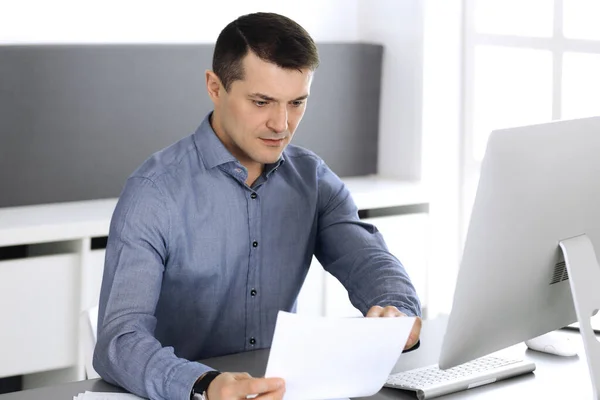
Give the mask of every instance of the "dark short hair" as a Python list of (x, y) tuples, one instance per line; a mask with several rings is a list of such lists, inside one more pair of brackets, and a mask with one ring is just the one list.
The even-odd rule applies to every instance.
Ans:
[(244, 75), (242, 60), (250, 50), (264, 61), (272, 63), (284, 69), (295, 69), (300, 70), (306, 68), (314, 70), (318, 67), (319, 59), (317, 48), (312, 38), (304, 28), (294, 21), (284, 16), (273, 13), (264, 13), (260, 12), (242, 16), (227, 25), (221, 32), (216, 42), (213, 58), (213, 71), (220, 79), (224, 87), (228, 91), (233, 81), (243, 79)]

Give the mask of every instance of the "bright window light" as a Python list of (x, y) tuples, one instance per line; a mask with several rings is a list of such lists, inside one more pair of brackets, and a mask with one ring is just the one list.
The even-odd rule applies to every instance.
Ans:
[(553, 30), (553, 0), (475, 0), (474, 16), (475, 30), (480, 33), (521, 36), (544, 37), (548, 37), (552, 36)]
[(564, 19), (563, 23), (564, 31), (564, 36), (568, 38), (590, 40), (600, 40), (600, 0), (563, 0), (563, 11)]
[(489, 134), (494, 129), (546, 122), (552, 119), (552, 55), (550, 51), (492, 46), (476, 46), (474, 56), (474, 88), (472, 120), (473, 124), (473, 158), (481, 162), (483, 157)]
[(568, 52), (564, 54), (563, 63), (562, 102), (562, 118), (565, 119), (596, 116), (600, 116), (600, 54), (592, 54)]

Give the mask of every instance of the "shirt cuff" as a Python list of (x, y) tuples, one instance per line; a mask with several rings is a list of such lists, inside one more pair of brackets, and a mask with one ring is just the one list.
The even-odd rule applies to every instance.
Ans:
[(202, 364), (195, 362), (188, 362), (175, 369), (168, 383), (167, 388), (168, 398), (186, 400), (190, 399), (193, 386), (200, 376), (209, 371), (213, 371), (214, 369)]

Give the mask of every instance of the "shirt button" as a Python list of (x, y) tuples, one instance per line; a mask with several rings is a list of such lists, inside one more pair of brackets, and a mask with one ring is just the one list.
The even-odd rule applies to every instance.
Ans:
[(255, 240), (252, 244), (252, 246), (256, 248), (258, 246), (258, 242), (256, 241)]
[(256, 199), (257, 198), (257, 194), (256, 193), (252, 193), (250, 197), (253, 199)]
[(253, 297), (257, 295), (257, 291), (256, 289), (252, 289), (250, 293)]
[(252, 345), (255, 345), (256, 341), (254, 337), (252, 337), (249, 339), (249, 343)]

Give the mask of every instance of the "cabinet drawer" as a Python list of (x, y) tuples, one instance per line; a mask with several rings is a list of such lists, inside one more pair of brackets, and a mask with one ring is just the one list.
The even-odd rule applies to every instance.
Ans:
[(77, 297), (79, 277), (78, 266), (80, 257), (76, 254), (62, 254), (27, 258), (0, 262), (0, 377), (25, 374), (41, 371), (69, 367), (77, 362), (77, 318), (79, 306)]
[(104, 266), (105, 257), (106, 251), (103, 249), (97, 249), (90, 252), (86, 259), (84, 267), (86, 274), (84, 281), (85, 286), (82, 291), (82, 296), (84, 296), (82, 304), (82, 311), (98, 305)]

